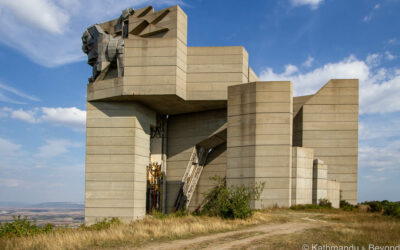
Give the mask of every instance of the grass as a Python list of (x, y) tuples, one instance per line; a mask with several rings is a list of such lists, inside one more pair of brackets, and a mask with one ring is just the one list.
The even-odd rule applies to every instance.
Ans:
[[(83, 227), (76, 229), (58, 229), (50, 233), (24, 237), (0, 238), (0, 249), (95, 249), (144, 247), (150, 242), (167, 242), (171, 240), (188, 238), (220, 232), (231, 231), (260, 224), (293, 222), (314, 223), (316, 227), (301, 232), (270, 237), (266, 235), (264, 239), (253, 241), (249, 245), (240, 248), (277, 249), (301, 249), (304, 244), (309, 245), (311, 250), (312, 244), (325, 245), (350, 245), (363, 246), (368, 249), (369, 244), (380, 245), (389, 245), (396, 246), (400, 244), (400, 219), (388, 216), (384, 216), (380, 213), (372, 213), (359, 209), (351, 211), (345, 211), (337, 209), (315, 208), (310, 207), (299, 210), (277, 208), (268, 210), (256, 211), (249, 219), (222, 219), (217, 217), (199, 216), (167, 216), (155, 215), (130, 224), (112, 223), (105, 226), (91, 227)], [(259, 234), (249, 233), (240, 235), (244, 238), (249, 238)], [(198, 247), (207, 246), (207, 241), (199, 243)], [(232, 240), (240, 239), (236, 237)]]
[(190, 215), (182, 217), (167, 216), (159, 218), (148, 217), (142, 220), (136, 221), (130, 224), (122, 224), (116, 223), (111, 225), (107, 228), (100, 230), (84, 227), (76, 229), (59, 229), (51, 233), (43, 234), (27, 237), (4, 238), (0, 239), (0, 249), (94, 249), (116, 247), (137, 247), (152, 241), (161, 241), (191, 237), (204, 234), (234, 230), (248, 226), (276, 221), (267, 212), (256, 212), (251, 218), (245, 219), (227, 220), (216, 217), (200, 216), (192, 216)]
[[(369, 243), (378, 246), (398, 246), (400, 243), (400, 219), (384, 216), (379, 213), (369, 213), (361, 211), (346, 211), (334, 209), (320, 210), (303, 210), (303, 215), (320, 221), (319, 227), (311, 229), (298, 233), (287, 235), (281, 235), (274, 237), (268, 238), (268, 240), (260, 240), (252, 242), (250, 245), (256, 249), (302, 249), (303, 245), (308, 245), (311, 250), (313, 245), (322, 246), (348, 246), (355, 245), (361, 248), (369, 249)], [(323, 249), (318, 247), (315, 249)]]

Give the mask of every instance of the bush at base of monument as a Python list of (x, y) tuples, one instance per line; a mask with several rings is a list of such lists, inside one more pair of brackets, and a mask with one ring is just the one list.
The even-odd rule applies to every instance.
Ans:
[(223, 218), (227, 218), (234, 219), (238, 218), (242, 219), (250, 217), (253, 213), (250, 207), (250, 201), (254, 199), (254, 200), (258, 200), (263, 189), (265, 184), (263, 183), (257, 183), (255, 188), (250, 188), (243, 185), (239, 186), (235, 186), (227, 187), (225, 180), (218, 177), (211, 177), (212, 180), (216, 181), (217, 185), (208, 192), (204, 194), (205, 196), (205, 203), (201, 209), (200, 214), (212, 216), (218, 216)]

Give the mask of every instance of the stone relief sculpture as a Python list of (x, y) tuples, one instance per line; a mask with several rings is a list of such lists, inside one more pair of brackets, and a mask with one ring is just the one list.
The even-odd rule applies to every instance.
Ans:
[(155, 25), (159, 22), (169, 13), (169, 9), (158, 13), (154, 13), (154, 9), (150, 6), (136, 11), (132, 8), (125, 9), (109, 31), (107, 29), (98, 24), (93, 25), (86, 29), (82, 36), (82, 51), (88, 55), (88, 64), (93, 67), (93, 71), (92, 75), (89, 79), (89, 82), (94, 82), (103, 71), (104, 73), (103, 78), (107, 78), (122, 77), (124, 74), (124, 39), (128, 39), (128, 36), (135, 36), (145, 38), (162, 34), (170, 30), (166, 27), (162, 27)]
[(89, 82), (95, 81), (99, 74), (108, 67), (116, 68), (118, 71), (118, 77), (123, 76), (123, 64), (124, 42), (122, 38), (114, 38), (110, 35), (104, 32), (100, 26), (96, 24), (91, 26), (83, 33), (82, 40), (83, 44), (82, 47), (82, 51), (88, 55), (88, 64), (93, 67), (93, 72), (92, 77), (89, 78)]
[[(123, 77), (123, 65), (124, 43), (123, 37), (128, 33), (125, 31), (122, 37), (118, 36), (114, 37), (107, 33), (97, 24), (95, 24), (86, 29), (82, 36), (82, 51), (88, 55), (88, 64), (93, 67), (92, 77), (89, 78), (89, 82), (94, 82), (101, 72), (107, 68), (107, 67), (117, 69), (117, 77)], [(115, 29), (117, 31), (121, 30), (123, 22), (131, 15), (135, 12), (131, 7), (127, 9), (123, 10), (122, 14), (119, 19)]]

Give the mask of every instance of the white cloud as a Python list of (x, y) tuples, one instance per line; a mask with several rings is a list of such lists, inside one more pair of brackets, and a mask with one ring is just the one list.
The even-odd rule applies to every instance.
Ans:
[(11, 116), (12, 118), (17, 119), (31, 123), (36, 123), (37, 121), (35, 117), (36, 111), (34, 110), (27, 110), (27, 111), (20, 109), (16, 110), (11, 111)]
[(381, 177), (370, 175), (366, 175), (368, 176), (364, 176), (364, 178), (370, 181), (375, 182), (380, 182), (386, 180), (386, 178), (382, 176)]
[(366, 16), (363, 18), (364, 23), (365, 22), (367, 22), (371, 20), (372, 18), (372, 14), (370, 14)]
[(306, 60), (307, 61), (304, 61), (302, 65), (305, 67), (311, 67), (315, 59), (313, 57), (309, 56)]
[(367, 22), (371, 21), (374, 15), (374, 11), (375, 13), (379, 8), (380, 10), (381, 5), (379, 4), (375, 4), (371, 12), (362, 19), (362, 21)]
[(289, 64), (285, 66), (285, 72), (282, 74), (288, 76), (293, 74), (297, 72), (298, 72), (298, 68), (294, 65)]
[(59, 125), (68, 126), (77, 129), (83, 129), (85, 128), (86, 120), (86, 111), (82, 110), (79, 109), (75, 107), (65, 108), (52, 108), (44, 107), (40, 110), (42, 110), (43, 114), (40, 118), (41, 121), (48, 122), (54, 125)]
[(21, 147), (21, 145), (17, 144), (14, 143), (6, 139), (2, 138), (0, 138), (0, 155), (5, 156), (9, 156), (17, 154)]
[[(26, 102), (26, 100), (39, 102), (41, 100), (40, 99), (34, 96), (26, 94), (10, 86), (0, 83), (0, 102), (4, 102), (16, 104), (25, 104), (25, 102), (21, 101), (15, 99), (22, 99)], [(1, 14), (0, 17), (1, 19)]]
[(280, 74), (275, 73), (271, 68), (267, 68), (260, 73), (260, 79), (265, 80), (290, 80), (293, 82), (294, 86), (295, 95), (300, 95), (313, 94), (317, 90), (331, 78), (359, 78), (365, 80), (369, 72), (369, 68), (364, 62), (356, 60), (354, 56), (349, 56), (351, 57), (346, 58), (341, 61), (334, 63), (328, 63), (321, 67), (313, 70), (306, 73), (297, 72), (297, 74), (288, 75), (286, 71)]
[(375, 54), (368, 54), (367, 58), (366, 59), (366, 63), (371, 66), (378, 66), (380, 64), (381, 56), (377, 53), (373, 53)]
[(17, 187), (21, 185), (21, 181), (16, 179), (5, 179), (1, 178), (0, 181), (0, 186), (5, 187), (9, 187), (7, 188), (13, 187)]
[(82, 60), (86, 57), (81, 50), (81, 35), (88, 26), (118, 17), (123, 9), (130, 7), (140, 7), (152, 3), (157, 6), (164, 5), (173, 5), (178, 3), (178, 0), (124, 0), (108, 1), (86, 0), (0, 0), (0, 34), (0, 42), (20, 51), (33, 61), (40, 64), (48, 67), (52, 67)]
[(80, 143), (72, 142), (68, 140), (62, 139), (53, 139), (49, 140), (46, 140), (46, 144), (38, 148), (38, 153), (34, 156), (40, 158), (45, 158), (47, 159), (55, 157), (68, 152), (70, 148), (79, 147), (83, 146)]
[[(37, 28), (56, 34), (61, 34), (64, 30), (69, 21), (70, 18), (66, 11), (58, 6), (57, 3), (49, 0), (0, 0), (0, 5), (4, 8), (5, 12), (9, 12), (19, 23), (25, 26), (33, 28)], [(3, 13), (6, 15), (9, 13)]]
[(392, 60), (396, 59), (398, 57), (392, 54), (388, 51), (385, 51), (385, 57), (386, 59), (391, 61)]
[(319, 6), (324, 0), (290, 0), (291, 4), (294, 6), (300, 6), (307, 5), (313, 10), (317, 9)]
[(369, 146), (363, 146), (359, 148), (359, 163), (361, 168), (375, 171), (376, 172), (388, 173), (393, 172), (399, 172), (400, 170), (398, 163), (400, 160), (400, 149), (398, 145), (392, 145), (392, 143), (388, 143), (393, 147), (389, 147), (383, 146), (385, 147)]
[[(328, 63), (320, 67), (308, 72), (300, 72), (292, 71), (295, 73), (288, 74), (288, 65), (283, 73), (275, 73), (271, 68), (267, 68), (260, 73), (260, 79), (265, 81), (280, 80), (289, 80), (293, 82), (295, 95), (302, 95), (313, 94), (327, 82), (331, 79), (339, 78), (356, 78), (360, 80), (360, 113), (384, 113), (400, 111), (400, 98), (398, 97), (400, 93), (400, 69), (394, 69), (379, 68), (370, 64), (365, 61), (359, 60), (354, 56), (350, 56), (338, 62)], [(290, 64), (290, 69), (294, 66)]]
[(397, 39), (395, 38), (393, 38), (389, 40), (388, 43), (393, 45), (398, 43)]
[(27, 110), (21, 109), (15, 110), (8, 108), (2, 108), (0, 111), (0, 117), (6, 117), (10, 116), (11, 118), (20, 120), (31, 123), (48, 123), (57, 126), (63, 126), (70, 127), (76, 130), (84, 131), (86, 122), (86, 111), (79, 109), (75, 107), (64, 108), (60, 107), (55, 108), (47, 107), (43, 107), (41, 108), (36, 108), (31, 110)]

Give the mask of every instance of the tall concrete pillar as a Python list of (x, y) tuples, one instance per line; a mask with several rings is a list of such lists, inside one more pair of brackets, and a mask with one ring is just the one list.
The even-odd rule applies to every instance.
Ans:
[(257, 183), (265, 182), (265, 187), (259, 200), (251, 202), (251, 207), (258, 209), (276, 205), (286, 207), (291, 206), (292, 136), (292, 82), (253, 82), (246, 84), (228, 87), (228, 125), (227, 148), (227, 185), (245, 185), (253, 188)]
[(292, 164), (292, 205), (307, 204), (311, 204), (312, 202), (313, 173), (313, 149), (309, 148), (297, 147), (293, 147), (292, 155), (293, 159)]
[(157, 115), (153, 111), (135, 102), (87, 102), (87, 128), (85, 194), (85, 223), (91, 224), (104, 218), (117, 217), (123, 221), (129, 222), (145, 215), (146, 197), (146, 167), (149, 163), (150, 153), (150, 126), (155, 124)]
[(315, 159), (313, 165), (313, 202), (314, 204), (318, 204), (320, 199), (328, 199), (328, 193), (327, 188), (328, 182), (327, 177), (328, 179), (328, 167), (323, 161), (319, 159)]

